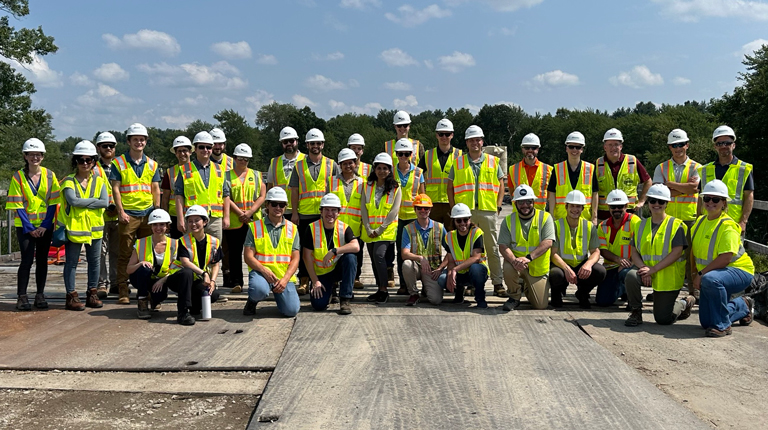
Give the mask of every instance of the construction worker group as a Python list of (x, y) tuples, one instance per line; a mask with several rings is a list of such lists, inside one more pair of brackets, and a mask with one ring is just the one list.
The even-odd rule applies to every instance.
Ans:
[[(54, 216), (67, 239), (66, 309), (98, 307), (109, 292), (117, 294), (119, 303), (130, 304), (129, 283), (137, 290), (138, 318), (150, 319), (171, 290), (178, 294), (178, 323), (193, 325), (204, 297), (222, 301), (215, 279), (221, 270), (229, 293), (248, 292), (243, 314), (255, 315), (258, 303), (272, 294), (282, 315), (295, 316), (300, 310), (300, 296), (308, 294), (312, 309), (322, 311), (338, 301), (340, 314), (350, 314), (354, 290), (365, 288), (360, 277), (366, 247), (378, 289), (365, 300), (383, 304), (399, 279), (398, 295), (407, 295), (407, 307), (425, 301), (438, 306), (447, 292), (453, 303), (468, 304), (464, 296), (473, 296), (476, 307), (487, 308), (485, 285), (490, 277), (493, 294), (507, 298), (501, 310), (518, 310), (524, 297), (532, 309), (562, 308), (568, 287), (573, 283), (579, 307), (610, 306), (625, 300), (630, 314), (625, 325), (636, 326), (643, 323), (641, 286), (651, 287), (654, 319), (661, 325), (688, 318), (698, 298), (701, 324), (707, 336), (721, 337), (731, 333), (731, 321), (747, 325), (752, 321), (752, 299), (729, 297), (751, 283), (754, 267), (743, 247), (743, 235), (754, 203), (752, 166), (734, 156), (736, 133), (728, 126), (717, 127), (712, 137), (718, 160), (702, 166), (688, 157), (689, 137), (681, 128), (670, 131), (667, 142), (672, 157), (656, 167), (652, 177), (637, 157), (622, 152), (624, 138), (616, 128), (604, 132), (604, 154), (593, 163), (581, 160), (587, 139), (577, 130), (565, 137), (566, 160), (551, 167), (538, 159), (541, 141), (533, 132), (521, 140), (522, 161), (505, 168), (500, 158), (484, 152), (484, 131), (474, 124), (465, 130), (466, 152), (452, 146), (454, 125), (445, 118), (434, 127), (439, 146), (430, 149), (408, 136), (412, 119), (400, 110), (392, 120), (396, 138), (385, 143), (370, 165), (360, 159), (367, 141), (356, 132), (336, 157), (324, 155), (324, 132), (313, 128), (304, 137), (306, 153), (299, 151), (299, 135), (290, 125), (280, 130), (279, 141), (283, 154), (270, 160), (266, 178), (247, 166), (253, 155), (249, 144), (237, 144), (231, 157), (225, 153), (226, 137), (221, 129), (199, 132), (192, 141), (180, 135), (171, 147), (179, 162), (161, 175), (157, 164), (143, 153), (149, 135), (142, 124), (132, 124), (126, 133), (129, 151), (115, 158), (115, 137), (101, 132), (95, 143), (81, 141), (73, 152), (73, 172), (59, 185), (53, 173), (40, 166), (45, 152), (44, 143), (32, 138), (22, 148), (27, 166), (13, 176), (6, 207), (16, 212), (17, 235), (22, 246), (17, 309), (32, 309), (26, 291), (35, 248), (46, 249), (54, 235)], [(81, 303), (75, 289), (73, 267), (84, 243), (89, 267), (86, 304)], [(46, 276), (38, 261), (36, 307), (47, 307), (40, 280)], [(500, 220), (506, 180), (514, 211)], [(251, 269), (244, 283), (242, 261)], [(685, 286), (691, 295), (679, 296)]]

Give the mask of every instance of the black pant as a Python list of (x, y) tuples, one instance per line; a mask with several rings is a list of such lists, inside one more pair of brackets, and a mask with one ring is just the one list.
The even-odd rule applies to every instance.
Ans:
[[(298, 226), (298, 229), (300, 236), (303, 235), (306, 230), (309, 229), (309, 225), (316, 221), (320, 219), (320, 215), (312, 215), (311, 217), (303, 219), (304, 218), (300, 218)], [(303, 258), (301, 258), (298, 270), (298, 274), (300, 282), (301, 279), (309, 276), (306, 268), (304, 264)]]
[(365, 243), (359, 238), (357, 238), (358, 244), (360, 245), (360, 249), (358, 253), (356, 255), (357, 260), (357, 264), (355, 280), (358, 281), (360, 278), (362, 272), (363, 260), (363, 251), (365, 247)]
[(151, 303), (155, 305), (164, 301), (168, 295), (168, 286), (167, 281), (163, 286), (160, 292), (152, 292), (152, 288), (157, 280), (152, 277), (153, 270), (143, 266), (141, 266), (133, 273), (129, 275), (130, 282), (137, 290), (137, 298), (145, 298), (151, 294)]
[[(590, 293), (606, 276), (606, 269), (601, 264), (597, 263), (592, 266), (592, 271), (590, 275), (587, 279), (577, 279), (577, 297), (588, 297)], [(552, 266), (549, 275), (549, 280), (551, 288), (551, 294), (564, 294), (569, 283), (563, 270), (556, 266)], [(584, 262), (572, 268), (578, 278), (578, 273)]]
[[(202, 297), (207, 287), (203, 285), (202, 279), (194, 279), (194, 272), (188, 268), (183, 268), (172, 275), (171, 274), (165, 284), (170, 290), (176, 292), (178, 296), (177, 307), (179, 315), (184, 315), (188, 310), (192, 314), (199, 314), (202, 308)], [(219, 291), (215, 289), (211, 295), (211, 302), (213, 303), (217, 301), (219, 297)]]
[(372, 263), (375, 280), (377, 287), (386, 289), (388, 285), (387, 268), (387, 262), (386, 257), (391, 249), (394, 255), (394, 245), (392, 241), (378, 241), (376, 242), (371, 242), (367, 244), (368, 252)]
[(174, 239), (178, 239), (182, 237), (183, 233), (178, 230), (178, 225), (177, 216), (171, 216), (170, 237)]
[(229, 279), (230, 287), (239, 286), (243, 287), (243, 271), (242, 267), (243, 261), (243, 250), (244, 244), (249, 227), (249, 224), (243, 224), (240, 228), (232, 230), (224, 230), (223, 234), (228, 246), (223, 258), (228, 261), (229, 273)]
[(44, 235), (36, 238), (27, 233), (25, 234), (22, 227), (16, 227), (17, 239), (20, 247), (21, 261), (17, 273), (17, 295), (26, 295), (27, 291), (33, 259), (36, 263), (36, 286), (38, 294), (42, 294), (46, 283), (48, 270), (48, 254), (52, 238), (53, 228), (47, 229)]
[(403, 259), (401, 253), (401, 243), (404, 229), (407, 225), (411, 223), (416, 220), (398, 220), (396, 239), (394, 246), (396, 252), (397, 270), (399, 282), (399, 286), (402, 288), (405, 288), (405, 284), (402, 272)]

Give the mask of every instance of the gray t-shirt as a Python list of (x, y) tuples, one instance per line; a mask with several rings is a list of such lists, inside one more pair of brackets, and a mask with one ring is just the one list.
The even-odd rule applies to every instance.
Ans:
[[(291, 159), (286, 158), (284, 154), (279, 157), (282, 158), (283, 172), (284, 176), (290, 179), (291, 173), (294, 169), (296, 163), (298, 159), (298, 151), (295, 157)], [(273, 164), (271, 161), (267, 172), (266, 182), (272, 184), (276, 184), (276, 173), (273, 169)]]
[[(675, 180), (674, 182), (681, 182), (682, 175), (686, 168), (685, 162), (687, 162), (689, 158), (687, 158), (683, 164), (677, 164), (673, 159), (673, 169)], [(667, 182), (667, 178), (662, 174), (661, 164), (656, 166), (653, 177), (653, 183), (657, 183), (664, 184)], [(689, 177), (689, 181), (694, 178), (698, 180), (699, 178), (698, 170), (694, 169)]]
[[(540, 240), (555, 240), (556, 238), (554, 223), (551, 216), (545, 220), (544, 224), (540, 228)], [(498, 244), (512, 247), (510, 231), (505, 218), (502, 222), (498, 237)], [(520, 223), (524, 239), (528, 238), (529, 231), (532, 223), (533, 217), (526, 219), (520, 219)], [(516, 218), (517, 218), (516, 214), (511, 214), (512, 220), (512, 228), (515, 228)], [(534, 217), (538, 215), (538, 211), (534, 211)]]
[[(198, 171), (201, 177), (201, 179), (206, 188), (208, 187), (210, 180), (210, 172), (214, 162), (209, 162), (205, 167), (197, 160), (191, 161)], [(175, 180), (174, 189), (174, 195), (185, 197), (184, 188), (183, 175), (179, 174)], [(224, 171), (224, 182), (223, 186), (222, 197), (230, 197), (231, 191), (231, 184), (229, 180), (229, 176)]]
[[(481, 165), (488, 155), (484, 153), (482, 155), (478, 160), (472, 160), (468, 153), (466, 153), (468, 159), (474, 175), (476, 179), (475, 186), (475, 205), (479, 204), (478, 203), (478, 197), (479, 185), (477, 180), (480, 170)], [(502, 179), (506, 176), (501, 166), (500, 162), (497, 167), (497, 177), (501, 183), (500, 185), (503, 187), (503, 183)], [(455, 176), (455, 161), (454, 164), (451, 168), (448, 174), (449, 181), (453, 181)]]
[[(325, 162), (325, 157), (321, 158), (320, 162), (316, 163), (314, 162), (307, 156), (304, 160), (306, 161), (308, 168), (310, 174), (313, 180), (317, 180), (319, 174), (321, 169), (321, 165)], [(296, 164), (294, 166), (289, 182), (289, 187), (299, 187), (299, 176)], [(333, 176), (338, 175), (340, 171), (338, 166), (335, 161), (331, 160), (332, 168), (332, 172), (325, 172), (329, 177), (333, 175)]]
[[(683, 246), (684, 249), (688, 247), (688, 242), (686, 236), (684, 232), (684, 228), (682, 225), (677, 231), (675, 235), (672, 239), (671, 244), (672, 248), (680, 246)], [(660, 224), (651, 223), (651, 231), (653, 237), (657, 232)]]
[[(274, 226), (268, 216), (263, 218), (265, 226), (273, 247), (277, 247), (282, 233), (284, 229), (282, 227), (289, 221), (285, 220), (277, 227)], [(255, 239), (251, 228), (249, 228), (246, 234), (244, 245), (244, 247), (253, 248), (255, 249)], [(298, 230), (297, 228), (297, 234), (295, 235), (293, 240), (292, 251), (300, 250), (300, 244)]]

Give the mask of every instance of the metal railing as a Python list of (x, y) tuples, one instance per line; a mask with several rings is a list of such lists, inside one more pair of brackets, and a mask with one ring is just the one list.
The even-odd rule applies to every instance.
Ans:
[[(768, 246), (755, 241), (744, 238), (744, 245), (745, 249), (753, 251), (762, 254), (768, 254)], [(753, 211), (755, 210), (768, 211), (768, 201), (754, 200)]]

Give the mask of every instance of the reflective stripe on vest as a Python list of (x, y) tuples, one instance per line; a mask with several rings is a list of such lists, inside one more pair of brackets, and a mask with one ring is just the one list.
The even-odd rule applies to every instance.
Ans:
[(357, 171), (357, 175), (366, 180), (367, 180), (368, 177), (371, 171), (371, 167), (372, 167), (370, 164), (360, 161), (358, 162)]
[[(483, 231), (476, 227), (473, 227), (468, 234), (463, 249), (459, 246), (458, 239), (459, 234), (457, 229), (447, 233), (446, 241), (449, 247), (452, 256), (456, 265), (458, 266), (471, 257), (474, 243), (483, 236)], [(487, 269), (487, 259), (484, 250), (481, 254), (481, 260), (477, 263), (484, 265)], [(469, 272), (469, 267), (457, 272), (463, 274)]]
[(432, 221), (433, 226), (428, 236), (428, 240), (425, 245), (423, 238), (417, 226), (418, 221), (414, 221), (406, 226), (410, 239), (410, 251), (415, 254), (427, 258), (433, 270), (438, 268), (442, 261), (442, 254), (441, 249), (443, 237), (443, 233), (444, 225), (436, 221)]
[[(386, 195), (386, 198), (382, 198), (377, 202), (375, 197), (376, 183), (372, 184), (366, 184), (364, 190), (364, 195), (369, 224), (372, 230), (375, 230), (384, 223), (386, 217), (393, 205), (397, 188), (392, 190)], [(365, 228), (361, 228), (361, 239), (365, 242), (388, 241), (392, 241), (396, 240), (397, 230), (397, 222), (396, 220), (389, 224), (382, 234), (372, 239), (368, 234)]]
[[(684, 221), (694, 221), (696, 218), (696, 210), (698, 197), (698, 193), (684, 195), (672, 196), (672, 200), (667, 204), (666, 213), (669, 215)], [(700, 165), (689, 158), (685, 162), (685, 166), (680, 177), (676, 177), (674, 169), (674, 160), (670, 159), (660, 164), (661, 174), (665, 181), (670, 182), (687, 183), (693, 172), (699, 169)]]
[[(61, 201), (61, 209), (58, 215), (57, 225), (65, 227), (67, 239), (74, 243), (81, 243), (90, 244), (94, 240), (101, 239), (103, 236), (104, 226), (103, 209), (91, 209), (83, 207), (69, 206), (62, 194)], [(84, 190), (73, 175), (75, 174), (69, 174), (62, 182), (62, 188), (69, 188), (73, 190), (77, 198), (84, 198), (99, 199), (101, 196), (101, 191), (105, 184), (103, 177), (93, 174), (89, 176)]]
[(224, 171), (220, 165), (214, 162), (209, 162), (209, 179), (207, 187), (204, 183), (202, 177), (197, 168), (191, 161), (181, 167), (185, 195), (184, 200), (185, 211), (193, 205), (199, 205), (205, 207), (212, 218), (223, 218), (223, 203)]
[[(234, 169), (226, 173), (229, 177), (231, 188), (230, 199), (241, 211), (245, 212), (251, 210), (255, 203), (254, 196), (258, 197), (262, 184), (261, 173), (252, 169), (248, 168), (245, 173), (245, 177), (242, 181)], [(239, 229), (243, 224), (233, 210), (230, 210), (230, 229)], [(257, 211), (253, 214), (253, 218), (260, 219), (262, 215), (261, 211)]]
[[(743, 193), (746, 180), (753, 169), (753, 165), (738, 159), (738, 164), (729, 165), (729, 167), (722, 179), (728, 188), (729, 196), (727, 209), (727, 213), (735, 222), (740, 222), (743, 210)], [(707, 182), (716, 179), (715, 168), (714, 163), (710, 163), (701, 168), (700, 174), (701, 182), (700, 186), (702, 190)]]
[(113, 168), (117, 168), (121, 176), (121, 181), (119, 188), (123, 208), (129, 210), (145, 210), (152, 206), (154, 202), (151, 186), (154, 174), (158, 166), (156, 162), (148, 157), (146, 157), (145, 165), (142, 172), (142, 176), (139, 178), (131, 165), (127, 160), (124, 154), (112, 160)]
[(592, 207), (591, 209), (592, 196), (595, 190), (592, 189), (592, 183), (594, 171), (594, 165), (587, 162), (581, 161), (579, 180), (575, 188), (572, 187), (568, 174), (568, 162), (564, 161), (554, 166), (554, 170), (557, 181), (555, 197), (554, 219), (566, 218), (567, 212), (565, 206), (565, 199), (568, 193), (575, 189), (580, 191), (585, 195), (587, 203), (584, 207), (582, 213), (583, 218), (591, 221), (592, 217)]
[[(528, 178), (526, 169), (523, 161), (509, 167), (509, 174), (514, 183), (515, 187), (523, 184), (531, 186), (535, 194), (534, 205), (535, 209), (544, 210), (547, 203), (547, 188), (553, 167), (540, 161), (532, 184), (528, 183)], [(517, 209), (513, 204), (513, 212)]]
[[(605, 220), (599, 224), (598, 233), (599, 249), (606, 249), (621, 258), (631, 261), (632, 238), (633, 232), (632, 226), (639, 223), (639, 217), (632, 215), (631, 216), (614, 237), (614, 242), (610, 243), (610, 237), (609, 222), (612, 222), (612, 218)], [(603, 264), (606, 269), (618, 268), (620, 264), (605, 259)]]
[(447, 192), (447, 188), (450, 184), (448, 175), (456, 160), (462, 155), (462, 151), (457, 148), (452, 148), (444, 166), (441, 168), (437, 154), (438, 148), (434, 148), (427, 151), (425, 155), (425, 164), (426, 170), (424, 171), (425, 187), (425, 193), (429, 196), (433, 203), (448, 203)]
[[(297, 226), (288, 220), (284, 220), (282, 225), (278, 228), (282, 229), (277, 247), (273, 246), (271, 239), (266, 229), (266, 225), (264, 219), (260, 219), (248, 224), (254, 237), (254, 255), (257, 261), (270, 270), (276, 277), (281, 278), (286, 274), (289, 267), (293, 250), (293, 243), (298, 230)], [(294, 272), (291, 278), (292, 283), (297, 281), (297, 280)]]
[[(661, 262), (672, 250), (671, 242), (679, 228), (687, 229), (681, 220), (667, 215), (664, 220), (659, 226), (655, 234), (652, 233), (651, 218), (642, 219), (635, 234), (635, 246), (646, 265), (652, 267)], [(685, 268), (686, 260), (683, 253), (676, 261), (652, 275), (652, 286), (655, 291), (674, 291), (681, 289), (685, 276)]]
[[(470, 165), (469, 154), (465, 154), (458, 158), (454, 167), (454, 178), (453, 182), (455, 203), (464, 203), (472, 210), (477, 209), (487, 211), (496, 211), (498, 194), (500, 191), (500, 181), (497, 175), (499, 159), (489, 154), (485, 154), (485, 158), (480, 166), (478, 179), (476, 178)], [(475, 203), (475, 189), (477, 186), (477, 206)]]
[[(557, 220), (557, 234), (559, 245), (559, 255), (564, 261), (572, 267), (575, 267), (589, 257), (590, 253), (589, 245), (591, 237), (591, 223), (583, 218), (579, 218), (579, 223), (577, 227), (576, 238), (577, 247), (573, 249), (571, 245), (572, 239), (570, 226), (565, 218)], [(582, 236), (579, 244), (578, 236)]]
[[(197, 255), (196, 239), (189, 233), (182, 236), (180, 239), (182, 243), (189, 253), (189, 260), (205, 272), (211, 273), (210, 264), (215, 255), (215, 254), (219, 247), (219, 239), (208, 234), (205, 235), (207, 241), (206, 254), (204, 257), (204, 265), (200, 267)], [(182, 268), (180, 259), (178, 258), (172, 263), (171, 270), (178, 270)], [(198, 279), (201, 277), (195, 274), (193, 279)]]
[(137, 240), (135, 247), (139, 261), (145, 261), (151, 263), (153, 267), (152, 279), (159, 279), (176, 272), (176, 270), (171, 270), (171, 263), (176, 259), (177, 241), (175, 240), (168, 240), (166, 243), (166, 250), (157, 274), (155, 272), (155, 266), (154, 243), (151, 235)]
[[(541, 229), (546, 221), (551, 215), (544, 211), (534, 209), (534, 214), (532, 217), (527, 240), (523, 235), (518, 212), (508, 215), (505, 219), (511, 238), (509, 248), (516, 257), (523, 257), (533, 252), (541, 242), (540, 237)], [(529, 274), (532, 276), (542, 276), (548, 272), (550, 264), (551, 248), (543, 254), (529, 263)], [(513, 229), (512, 222), (513, 217), (516, 221)]]
[[(726, 218), (721, 218), (714, 228), (708, 245), (706, 258), (699, 258), (696, 256), (695, 261), (698, 267), (705, 267), (711, 263), (717, 257), (715, 254), (716, 245), (718, 237), (718, 233), (721, 226), (726, 220)], [(691, 236), (691, 241), (692, 243), (703, 220), (706, 219), (706, 215), (699, 217), (699, 218), (693, 227), (693, 233)], [(730, 263), (736, 262), (745, 252), (743, 245), (743, 242), (740, 243), (739, 251), (732, 256)]]
[(306, 159), (298, 161), (296, 165), (296, 169), (299, 179), (299, 213), (305, 215), (315, 215), (320, 213), (320, 201), (327, 191), (327, 180), (330, 175), (333, 175), (333, 160), (327, 157), (323, 156), (320, 162), (320, 169), (317, 178), (313, 179), (309, 171), (308, 160)]
[[(93, 172), (103, 178), (105, 182), (106, 187), (110, 205), (114, 204), (113, 190), (111, 186), (109, 178), (100, 162), (96, 160), (94, 167)], [(117, 214), (113, 215), (107, 215), (106, 210), (103, 216), (105, 221), (115, 221), (118, 219)]]
[[(271, 159), (271, 166), (275, 182), (272, 186), (280, 187), (286, 192), (288, 200), (286, 208), (286, 211), (292, 211), (292, 203), (291, 190), (288, 186), (290, 179), (290, 174), (286, 176), (283, 167), (283, 156), (279, 156)], [(305, 158), (305, 154), (298, 152), (297, 154), (296, 163)]]
[(422, 169), (416, 167), (408, 173), (408, 180), (405, 187), (402, 187), (401, 192), (401, 204), (398, 216), (399, 219), (407, 220), (416, 219), (416, 214), (413, 205), (413, 200), (416, 195), (418, 195), (418, 191), (420, 184), (420, 180), (422, 176)]
[(169, 209), (168, 211), (170, 216), (177, 216), (177, 211), (175, 199), (175, 193), (174, 191), (176, 179), (181, 172), (181, 167), (177, 164), (166, 170), (170, 186)]
[(5, 209), (13, 211), (14, 218), (14, 227), (22, 227), (22, 222), (15, 211), (18, 209), (24, 209), (31, 224), (36, 227), (39, 227), (47, 214), (48, 205), (56, 205), (59, 200), (59, 184), (52, 170), (41, 167), (40, 180), (36, 194), (34, 194), (30, 186), (26, 175), (23, 170), (19, 170), (13, 175), (9, 189)]
[(625, 192), (629, 199), (628, 209), (635, 208), (637, 200), (637, 188), (640, 180), (637, 171), (637, 159), (632, 155), (624, 154), (624, 159), (619, 169), (618, 176), (615, 182), (611, 168), (606, 168), (604, 157), (597, 158), (597, 163), (598, 184), (599, 188), (598, 193), (598, 209), (602, 211), (609, 210), (606, 199), (609, 192), (615, 189), (619, 189)]
[[(420, 160), (420, 141), (408, 138), (412, 145), (413, 151), (411, 157), (411, 161), (414, 165), (418, 165)], [(396, 143), (396, 140), (385, 141), (385, 152), (390, 155), (395, 162), (399, 159), (396, 156), (394, 148)]]
[(330, 193), (337, 195), (341, 202), (342, 207), (338, 219), (342, 221), (350, 227), (357, 238), (361, 236), (362, 220), (361, 201), (364, 183), (363, 179), (359, 177), (355, 177), (349, 199), (346, 195), (343, 185), (343, 180), (336, 177), (330, 178), (328, 188)]
[[(322, 224), (323, 220), (319, 220), (310, 224), (310, 233), (313, 238), (313, 242), (314, 248), (313, 253), (315, 274), (320, 275), (327, 274), (334, 270), (340, 256), (335, 256), (327, 265), (322, 260), (329, 251), (325, 234), (325, 230)], [(335, 249), (345, 245), (345, 232), (348, 225), (337, 219), (334, 224), (334, 228), (332, 241)]]

